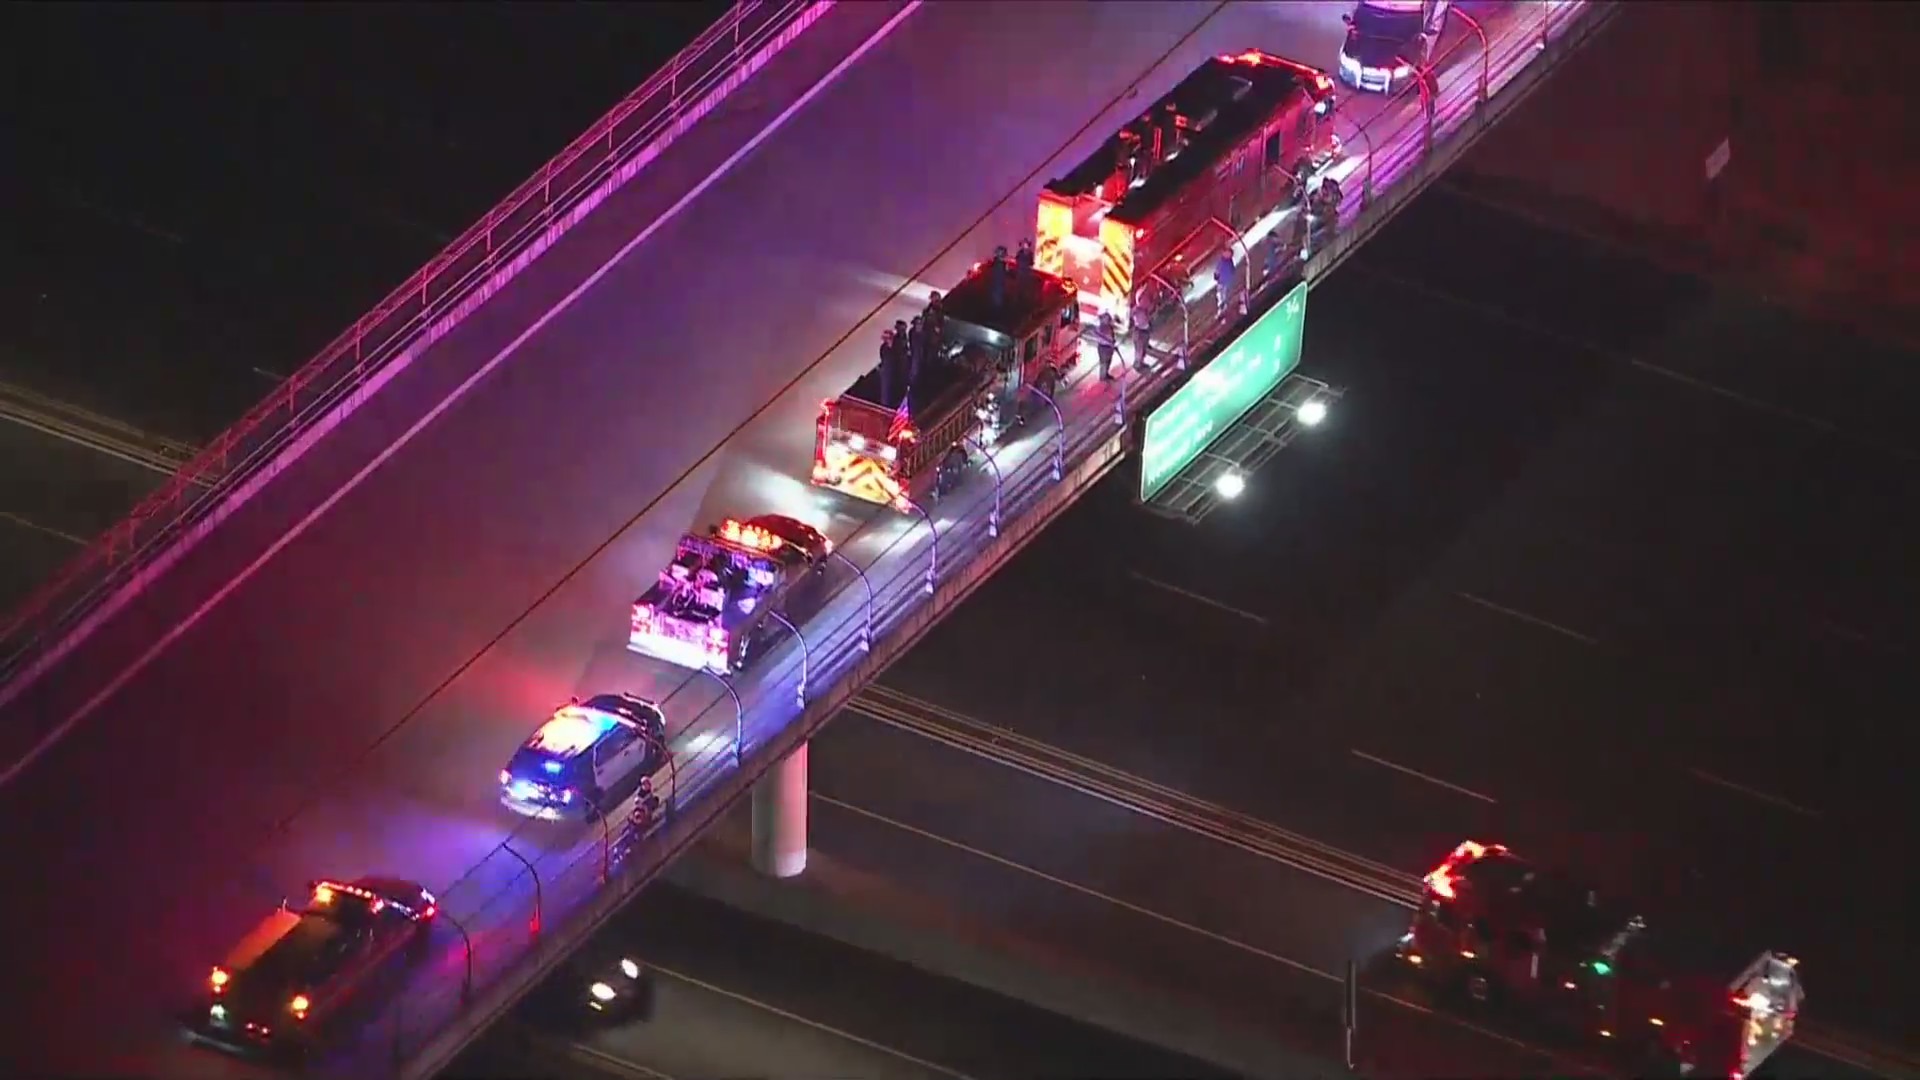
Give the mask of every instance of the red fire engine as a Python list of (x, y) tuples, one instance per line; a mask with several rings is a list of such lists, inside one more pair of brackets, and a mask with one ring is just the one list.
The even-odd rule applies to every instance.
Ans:
[(1066, 175), (1047, 184), (1040, 197), (1036, 234), (1036, 265), (1076, 280), (1084, 293), (1117, 314), (1126, 308), (1138, 288), (1157, 278), (1175, 288), (1184, 287), (1184, 267), (1203, 266), (1259, 220), (1280, 207), (1307, 173), (1334, 160), (1340, 146), (1328, 118), (1334, 103), (1334, 81), (1327, 73), (1256, 50), (1209, 60)]
[(1502, 846), (1465, 841), (1425, 877), (1424, 899), (1398, 949), (1399, 958), (1436, 983), (1459, 990), (1475, 1005), (1501, 1004), (1533, 1018), (1568, 1026), (1656, 1074), (1746, 1077), (1791, 1036), (1803, 997), (1796, 959), (1770, 951), (1751, 958), (1712, 955), (1696, 940), (1652, 934), (1643, 919), (1603, 901), (1595, 889), (1524, 861)]
[(1048, 272), (1019, 270), (1010, 259), (979, 263), (940, 303), (939, 338), (919, 372), (871, 370), (840, 396), (823, 403), (818, 420), (811, 483), (905, 512), (922, 498), (951, 453), (968, 439), (990, 446), (1020, 417), (1023, 391), (1030, 386), (1051, 398), (1078, 360), (1080, 349), (1079, 292), (1073, 282)]

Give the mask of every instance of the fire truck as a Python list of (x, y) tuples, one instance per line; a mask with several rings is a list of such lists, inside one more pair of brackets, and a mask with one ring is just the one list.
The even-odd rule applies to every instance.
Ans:
[(1537, 867), (1500, 845), (1464, 841), (1424, 878), (1424, 899), (1397, 950), (1398, 957), (1426, 979), (1459, 992), (1474, 1006), (1502, 1005), (1519, 1015), (1569, 1030), (1629, 1062), (1640, 1075), (1706, 1075), (1744, 1079), (1791, 1036), (1804, 997), (1796, 959), (1779, 953), (1721, 954), (1693, 936), (1655, 934), (1641, 917), (1602, 898), (1598, 891), (1570, 877)]
[(1041, 192), (1036, 229), (1036, 265), (1070, 278), (1107, 310), (1119, 315), (1152, 280), (1180, 290), (1190, 267), (1209, 265), (1219, 251), (1294, 196), (1309, 176), (1336, 160), (1341, 146), (1329, 118), (1335, 102), (1333, 78), (1317, 69), (1256, 50), (1211, 59), (1061, 178), (1050, 181)]
[(817, 589), (832, 543), (809, 525), (783, 516), (765, 515), (744, 521), (727, 518), (704, 535), (688, 534), (679, 541), (673, 561), (632, 607), (629, 650), (684, 667), (723, 674), (741, 670), (785, 628), (777, 614), (796, 623), (805, 619), (804, 607), (818, 600)]
[(1079, 361), (1081, 328), (1078, 287), (1069, 279), (1035, 269), (1021, 270), (1012, 260), (997, 257), (975, 265), (964, 279), (937, 302), (937, 337), (919, 372), (888, 372), (878, 365), (837, 398), (824, 402), (818, 420), (811, 483), (904, 512), (928, 495), (944, 462), (970, 439), (989, 447), (1024, 418), (1029, 386), (1051, 399)]

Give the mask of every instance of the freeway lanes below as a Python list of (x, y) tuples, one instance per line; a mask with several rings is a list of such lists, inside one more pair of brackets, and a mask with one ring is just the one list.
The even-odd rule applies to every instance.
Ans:
[[(1237, 1074), (1255, 1076), (1325, 1075), (1339, 1055), (1339, 974), (1346, 960), (1387, 948), (1404, 927), (1405, 911), (1241, 846), (1219, 842), (849, 712), (814, 741), (812, 851), (807, 877), (794, 884), (756, 883), (714, 861), (674, 872), (715, 895), (894, 955), (1204, 1059)], [(1368, 994), (1363, 1005), (1361, 1055), (1368, 1075), (1538, 1075), (1553, 1059), (1384, 996)]]
[[(22, 735), (72, 723), (71, 734), (0, 793), (9, 821), (60, 822), (58, 833), (10, 831), (5, 857), (59, 884), (6, 896), (7, 917), (25, 926), (82, 921), (98, 929), (11, 967), (7, 1006), (53, 1050), (78, 1050), (87, 1067), (147, 1071), (166, 1006), (190, 997), (210, 956), (265, 907), (311, 873), (383, 870), (448, 882), (513, 826), (493, 804), (492, 773), (542, 711), (606, 664), (618, 664), (626, 605), (706, 499), (737, 511), (761, 474), (732, 468), (722, 495), (708, 492), (717, 470), (702, 470), (477, 668), (462, 666), (575, 560), (591, 552), (739, 418), (710, 403), (758, 401), (886, 293), (871, 282), (910, 274), (1024, 174), (1040, 175), (1062, 139), (1207, 12), (1184, 5), (1007, 5), (927, 9), (668, 227), (430, 428), (411, 427), (483, 358), (507, 343), (668, 200), (878, 25), (887, 10), (855, 5), (762, 73), (739, 105), (701, 128), (524, 277), (397, 380), (48, 679), (8, 705), (10, 757)], [(1212, 24), (1152, 77), (1168, 84), (1202, 55), (1249, 42), (1306, 53), (1338, 39), (1333, 11), (1247, 6)], [(816, 400), (866, 365), (870, 340), (841, 351), (777, 418), (804, 431)], [(975, 243), (962, 245), (930, 274), (951, 278), (990, 238), (1024, 231), (1031, 205), (1016, 197)], [(76, 1017), (59, 1003), (84, 994), (124, 1022), (106, 1039), (88, 1024), (85, 1047), (58, 1046)], [(765, 473), (795, 490), (806, 459), (784, 456)], [(995, 43), (992, 66), (949, 48), (954, 39)], [(420, 435), (375, 470), (373, 452), (407, 429)], [(126, 904), (160, 881), (178, 884), (128, 918)], [(679, 678), (658, 669), (619, 667), (635, 684)], [(313, 522), (261, 563), (269, 541), (301, 521)], [(356, 475), (365, 479), (333, 506), (318, 499)], [(914, 143), (906, 131), (968, 131)], [(221, 582), (234, 586), (207, 610), (198, 605)], [(904, 78), (917, 88), (911, 99), (886, 90)], [(401, 734), (367, 757), (368, 744), (397, 729)], [(178, 639), (160, 636), (204, 612)], [(275, 829), (301, 811), (294, 834)]]
[(0, 407), (0, 607), (21, 601), (31, 589), (121, 516), (140, 497), (159, 484), (165, 474), (135, 460), (112, 456), (16, 421), (14, 412)]
[(1130, 510), (1123, 477), (1095, 493), (900, 665), (889, 680), (921, 695), (1415, 872), (1463, 834), (1493, 834), (1540, 856), (1586, 867), (1650, 903), (1652, 917), (1710, 924), (1747, 944), (1786, 948), (1806, 959), (1812, 1020), (1900, 1037), (1913, 930), (1888, 865), (1913, 845), (1902, 763), (1889, 741), (1914, 693), (1911, 550), (1912, 455), (1886, 421), (1914, 403), (1910, 364), (1832, 329), (1811, 329), (1734, 297), (1547, 237), (1446, 195), (1427, 197), (1314, 296), (1306, 368), (1351, 386), (1336, 422), (1256, 476), (1242, 505), (1221, 511), (1199, 531), (1165, 525)]
[[(1219, 1077), (1202, 1064), (784, 924), (757, 918), (664, 884), (651, 888), (595, 937), (583, 953), (637, 956), (655, 976), (654, 1007), (649, 1018), (584, 1035), (579, 1040), (591, 1053), (670, 1076), (1022, 1077), (1026, 1076)], [(529, 1016), (533, 1030), (554, 1037), (562, 1031)]]

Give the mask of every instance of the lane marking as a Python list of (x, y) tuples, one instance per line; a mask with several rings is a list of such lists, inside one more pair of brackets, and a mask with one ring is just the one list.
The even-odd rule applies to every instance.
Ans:
[[(1022, 874), (1170, 927), (1184, 931), (1235, 950), (1329, 982), (1344, 983), (1344, 975), (1332, 973), (1263, 948), (1112, 895), (862, 807), (816, 792), (809, 792), (810, 799)], [(1360, 990), (1371, 998), (1395, 1005), (1417, 1014), (1441, 1019), (1500, 1043), (1544, 1059), (1583, 1075), (1606, 1075), (1575, 1063), (1560, 1059), (1557, 1055), (1455, 1016), (1379, 990), (1362, 986)]]
[[(156, 659), (370, 477), (531, 339), (593, 289), (631, 253), (669, 223), (780, 130), (921, 7), (925, 0), (912, 1), (679, 199), (617, 250), (596, 270), (542, 314), (393, 441), (186, 616), (156, 638), (144, 652), (0, 773), (0, 790), (8, 786)], [(1, 710), (64, 655), (65, 647), (45, 653), (30, 669), (0, 689)], [(132, 598), (128, 595), (105, 606), (92, 617), (95, 622), (110, 616)], [(66, 639), (75, 641), (91, 627), (85, 624)], [(400, 370), (390, 364), (381, 375), (390, 380)], [(570, 572), (549, 594), (573, 579)], [(156, 572), (168, 565), (163, 558), (150, 572)], [(255, 479), (255, 484), (272, 475), (271, 471)], [(362, 388), (361, 395), (371, 395), (371, 388)], [(619, 537), (617, 532), (603, 548)]]
[(15, 513), (0, 510), (0, 519), (35, 532), (54, 537), (82, 547), (91, 542), (84, 538), (50, 527), (42, 525)]
[(1800, 805), (1790, 800), (1730, 780), (1698, 767), (1689, 767), (1688, 772), (1701, 782), (1741, 794), (1761, 802), (1819, 821), (1824, 816), (1820, 811)]
[(671, 1075), (579, 1042), (570, 1042), (565, 1045), (564, 1053), (578, 1063), (618, 1075), (647, 1077), (651, 1080), (676, 1080)]
[(1547, 341), (1650, 374), (1760, 412), (1794, 422), (1822, 434), (1838, 438), (1903, 461), (1920, 460), (1920, 451), (1872, 436), (1860, 434), (1817, 415), (1805, 413), (1581, 339), (1511, 313), (1490, 303), (1469, 299), (1369, 264), (1357, 263), (1363, 273), (1526, 332)]
[(1238, 608), (1194, 591), (1152, 577), (1135, 570), (1128, 570), (1129, 577), (1136, 581), (1183, 597), (1206, 606), (1249, 621), (1262, 626), (1268, 625), (1268, 619), (1263, 616)]
[(178, 467), (160, 454), (118, 445), (111, 438), (11, 410), (0, 410), (0, 419), (79, 447), (147, 469), (165, 476), (172, 476)]
[(732, 991), (679, 972), (648, 962), (647, 969), (711, 994), (749, 1006), (788, 1021), (892, 1057), (903, 1062), (958, 1080), (973, 1080), (972, 1076), (861, 1036), (789, 1011), (747, 995)]
[(1485, 609), (1556, 633), (1589, 645), (1599, 645), (1598, 639), (1554, 622), (1491, 601), (1468, 592), (1456, 591), (1454, 596)]
[(1358, 758), (1490, 805), (1498, 805), (1495, 798), (1398, 763), (1379, 757), (1356, 748), (1350, 748), (1350, 753)]
[(286, 382), (287, 376), (258, 366), (252, 366), (251, 371), (255, 374), (276, 383)]

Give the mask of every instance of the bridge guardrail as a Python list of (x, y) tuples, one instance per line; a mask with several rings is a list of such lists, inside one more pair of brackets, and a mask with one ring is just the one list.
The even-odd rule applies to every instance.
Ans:
[[(326, 1069), (350, 1076), (386, 1069), (422, 1077), (447, 1064), (462, 1038), (497, 1018), (521, 992), (563, 956), (572, 933), (554, 934), (556, 926), (582, 932), (604, 921), (727, 808), (717, 794), (738, 791), (806, 737), (852, 696), (849, 672), (861, 683), (925, 632), (946, 602), (965, 595), (1049, 518), (1123, 459), (1126, 430), (1141, 407), (1182, 373), (1165, 363), (1141, 383), (1099, 387), (1082, 370), (1057, 399), (1058, 412), (1035, 411), (1032, 429), (996, 450), (997, 481), (989, 487), (983, 475), (905, 529), (858, 568), (865, 584), (849, 579), (800, 631), (806, 642), (788, 641), (762, 657), (754, 671), (720, 691), (713, 676), (693, 672), (660, 703), (671, 721), (690, 711), (694, 718), (673, 733), (675, 767), (664, 819), (643, 847), (609, 874), (605, 832), (594, 831), (553, 849), (540, 843), (553, 829), (523, 822), (456, 881), (438, 890), (442, 908), (469, 930), (472, 979), (453, 974), (466, 970), (467, 946), (457, 939), (438, 942), (432, 975), (420, 979)], [(1435, 64), (1440, 88), (1430, 117), (1410, 88), (1373, 120), (1385, 135), (1356, 166), (1373, 170), (1365, 198), (1342, 208), (1342, 226), (1358, 221), (1382, 189), (1411, 174), (1499, 94), (1544, 46), (1578, 39), (1611, 12), (1612, 4), (1567, 0), (1521, 6), (1522, 17), (1504, 21), (1471, 58), (1456, 45)], [(1219, 339), (1239, 318), (1233, 311), (1189, 329), (1196, 353)], [(1293, 252), (1254, 286), (1260, 292), (1302, 270), (1327, 266)], [(871, 528), (902, 520), (879, 515), (840, 546), (846, 552)], [(1175, 321), (1164, 317), (1154, 331), (1158, 347)], [(1413, 152), (1401, 152), (1392, 140), (1415, 142)], [(631, 802), (612, 812), (623, 821)]]
[(736, 79), (743, 79), (832, 8), (836, 0), (739, 0), (724, 16), (381, 302), (221, 434), (13, 610), (0, 625), (0, 687), (4, 687), (55, 649), (195, 528), (212, 519), (227, 500), (267, 474), (270, 465), (320, 421), (367, 388), (395, 359), (430, 347), (631, 177), (618, 176), (629, 159), (663, 139), (674, 139), (718, 104)]

